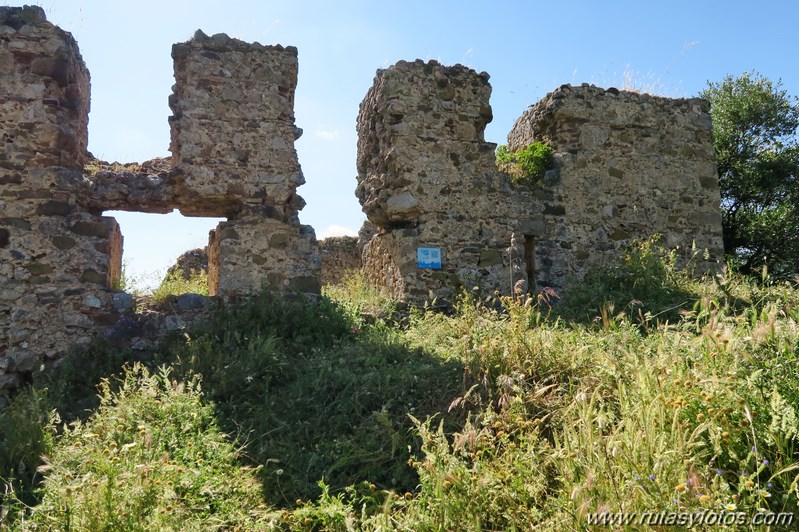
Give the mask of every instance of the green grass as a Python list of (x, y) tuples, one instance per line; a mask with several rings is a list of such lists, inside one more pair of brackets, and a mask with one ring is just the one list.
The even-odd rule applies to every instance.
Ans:
[(208, 275), (206, 271), (191, 271), (187, 277), (182, 270), (178, 270), (166, 275), (157, 288), (152, 291), (152, 298), (157, 302), (163, 302), (170, 295), (180, 295), (188, 293), (195, 293), (203, 295), (208, 295), (209, 291), (208, 282)]
[(355, 275), (342, 286), (327, 288), (320, 304), (274, 300), (262, 294), (233, 309), (219, 309), (212, 323), (133, 363), (134, 355), (102, 347), (74, 355), (75, 369), (36, 378), (32, 388), (16, 396), (0, 417), (0, 474), (5, 481), (2, 524), (12, 529), (95, 529), (474, 530), (582, 529), (590, 512), (718, 511), (731, 507), (746, 514), (799, 511), (799, 291), (796, 284), (723, 276), (696, 282), (675, 267), (673, 257), (648, 241), (633, 249), (618, 267), (592, 274), (552, 309), (533, 300), (501, 299), (501, 305), (464, 296), (450, 315), (418, 309), (396, 324), (394, 304)]
[[(153, 272), (149, 274), (144, 274), (140, 277), (132, 276), (128, 273), (127, 263), (123, 262), (121, 276), (114, 289), (124, 291), (141, 296), (147, 296), (157, 303), (162, 303), (170, 296), (177, 296), (188, 293), (194, 293), (202, 295), (209, 295), (208, 276), (207, 270), (193, 270), (186, 272), (180, 269), (165, 273), (161, 280), (159, 272)], [(158, 285), (154, 288), (145, 288), (153, 281), (157, 281)]]

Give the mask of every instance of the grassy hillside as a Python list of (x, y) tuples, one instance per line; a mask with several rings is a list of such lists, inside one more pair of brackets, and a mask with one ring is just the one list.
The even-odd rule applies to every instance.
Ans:
[(552, 308), (545, 298), (516, 300), (466, 293), (451, 314), (422, 310), (400, 313), (389, 299), (365, 287), (358, 275), (328, 290), (321, 304), (280, 302), (261, 295), (232, 310), (220, 309), (212, 323), (144, 357), (100, 346), (75, 355), (55, 376), (41, 375), (0, 414), (0, 472), (3, 502), (0, 526), (24, 530), (206, 530), (210, 529), (383, 530), (470, 530), (583, 529), (593, 512), (740, 512), (746, 516), (799, 511), (799, 290), (795, 284), (722, 277), (696, 282), (674, 268), (673, 258), (647, 242), (631, 252), (620, 267), (595, 273)]

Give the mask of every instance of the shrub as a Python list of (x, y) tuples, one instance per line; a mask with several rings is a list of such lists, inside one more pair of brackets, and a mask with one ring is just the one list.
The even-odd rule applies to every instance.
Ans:
[(660, 234), (646, 240), (632, 243), (626, 250), (618, 265), (589, 272), (582, 281), (571, 286), (562, 306), (555, 307), (558, 315), (573, 319), (593, 319), (601, 316), (606, 323), (609, 313), (621, 312), (642, 323), (655, 319), (662, 321), (676, 319), (681, 309), (690, 308), (700, 296), (695, 291), (696, 286), (688, 273), (678, 268), (676, 251), (663, 248), (660, 244)]
[(529, 184), (534, 184), (544, 177), (546, 171), (552, 168), (554, 164), (554, 150), (549, 146), (537, 141), (520, 150), (513, 152), (509, 151), (506, 145), (499, 145), (496, 152), (496, 160), (498, 168), (509, 175), (512, 183), (516, 185)]
[[(49, 382), (48, 400), (38, 392), (22, 392), (0, 416), (0, 466), (16, 478), (0, 509), (0, 528), (9, 523), (12, 529), (91, 529), (470, 530), (585, 529), (589, 512), (716, 512), (733, 509), (743, 513), (799, 512), (799, 296), (795, 285), (721, 276), (699, 283), (675, 268), (674, 256), (648, 241), (631, 248), (621, 265), (588, 277), (582, 306), (602, 305), (601, 327), (562, 319), (557, 308), (539, 307), (534, 298), (462, 298), (451, 314), (417, 310), (399, 327), (380, 319), (368, 324), (352, 320), (367, 307), (383, 301), (352, 287), (337, 294), (343, 306), (324, 298), (317, 304), (276, 300), (264, 294), (222, 309), (204, 330), (191, 332), (162, 353), (173, 369), (150, 372), (137, 368), (102, 385), (99, 403), (90, 419), (69, 424), (56, 435), (49, 407), (81, 388), (72, 383), (106, 366), (109, 373), (126, 355), (102, 350), (75, 360), (77, 369)], [(37, 469), (47, 477), (37, 497), (20, 500), (38, 482)], [(685, 299), (665, 324), (657, 316)], [(613, 303), (627, 312), (610, 313)]]
[(183, 383), (171, 380), (169, 371), (164, 369), (153, 375), (139, 364), (127, 370), (115, 392), (108, 380), (101, 386), (101, 406), (86, 423), (75, 422), (65, 430), (42, 469), (47, 471), (42, 502), (32, 510), (29, 521), (50, 529), (75, 530), (140, 530), (238, 528), (250, 526), (265, 514), (259, 484), (253, 472), (243, 469), (238, 462), (239, 453), (218, 429), (212, 407), (202, 403), (198, 378), (194, 377)]
[[(17, 394), (6, 409), (0, 411), (0, 505), (0, 530), (5, 519), (11, 519), (27, 505), (37, 503), (34, 490), (42, 479), (39, 469), (42, 455), (51, 451), (55, 434), (55, 426), (58, 420), (51, 407), (47, 391), (28, 388)], [(7, 512), (11, 515), (3, 517)]]
[(373, 321), (392, 316), (396, 309), (396, 303), (385, 290), (371, 285), (362, 271), (352, 271), (347, 273), (339, 284), (326, 286), (323, 289), (323, 295), (329, 298), (347, 312), (357, 327), (362, 327)]

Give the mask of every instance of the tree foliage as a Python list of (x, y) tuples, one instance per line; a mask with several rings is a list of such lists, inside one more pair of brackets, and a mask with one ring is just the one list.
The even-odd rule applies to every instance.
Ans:
[(799, 272), (799, 144), (796, 137), (799, 124), (799, 101), (791, 99), (778, 81), (774, 83), (754, 71), (736, 77), (728, 76), (720, 83), (709, 83), (702, 96), (710, 101), (721, 194), (721, 202), (725, 251), (731, 264), (744, 273), (758, 272), (764, 265), (773, 275), (784, 276)]

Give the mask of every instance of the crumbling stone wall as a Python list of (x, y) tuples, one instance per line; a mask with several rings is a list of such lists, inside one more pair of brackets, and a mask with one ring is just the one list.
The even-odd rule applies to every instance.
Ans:
[(331, 285), (338, 284), (345, 276), (349, 272), (361, 269), (361, 264), (362, 246), (359, 246), (359, 237), (340, 236), (342, 237), (330, 237), (320, 241), (320, 252), (322, 265), (321, 274), (321, 281), (323, 285)]
[[(556, 164), (537, 184), (515, 185), (495, 167), (494, 144), (483, 142), (483, 130), (491, 118), (489, 77), (462, 66), (445, 67), (435, 62), (401, 62), (379, 73), (361, 106), (358, 121), (358, 185), (356, 193), (368, 218), (379, 230), (364, 250), (364, 268), (372, 282), (389, 288), (396, 296), (413, 301), (435, 298), (448, 300), (462, 287), (507, 294), (520, 291), (536, 292), (548, 286), (562, 292), (570, 278), (578, 278), (593, 266), (613, 264), (627, 243), (662, 232), (668, 245), (709, 250), (707, 259), (701, 254), (695, 259), (701, 269), (715, 268), (723, 253), (718, 188), (707, 103), (698, 99), (678, 100), (600, 89), (592, 86), (562, 87), (525, 112), (509, 135), (510, 150), (521, 149), (537, 139), (548, 143), (557, 151)], [(441, 269), (418, 268), (417, 248), (440, 249)]]
[(86, 209), (72, 191), (72, 184), (82, 180), (82, 168), (86, 151), (90, 80), (76, 43), (69, 34), (48, 23), (40, 7), (17, 8), (0, 7), (0, 187), (0, 390), (19, 386), (23, 376), (63, 353), (67, 346), (89, 343), (94, 328), (109, 324), (107, 287), (113, 285), (119, 275), (119, 268), (112, 260), (113, 255), (121, 253), (121, 238), (117, 222)]
[[(510, 282), (503, 250), (509, 246), (513, 227), (505, 205), (514, 193), (505, 177), (496, 171), (494, 156), (495, 144), (484, 141), (484, 128), (491, 119), (489, 76), (460, 65), (446, 67), (433, 60), (427, 63), (418, 60), (414, 63), (401, 61), (388, 69), (378, 71), (374, 84), (361, 104), (358, 120), (358, 185), (356, 193), (370, 222), (378, 227), (378, 232), (366, 246), (363, 257), (365, 273), (374, 283), (386, 287), (395, 295), (404, 299), (420, 300), (430, 297), (452, 300), (459, 283), (506, 291)], [(417, 251), (420, 247), (441, 249), (443, 267), (439, 270), (417, 268)]]
[(523, 113), (508, 135), (509, 150), (517, 150), (536, 140), (548, 143), (558, 154), (558, 172), (540, 189), (549, 196), (547, 203), (535, 207), (558, 214), (532, 235), (540, 248), (536, 251), (544, 266), (539, 273), (537, 283), (563, 288), (569, 276), (580, 276), (590, 269), (614, 264), (624, 247), (635, 239), (647, 238), (655, 233), (662, 233), (666, 247), (680, 249), (682, 258), (700, 271), (715, 271), (723, 254), (719, 191), (708, 103), (701, 99), (674, 99), (584, 85), (578, 87), (562, 86)]
[(293, 109), (298, 65), (296, 48), (245, 43), (222, 34), (209, 37), (198, 31), (190, 42), (173, 45), (176, 83), (169, 101), (174, 114), (170, 119), (174, 171), (170, 174), (183, 215), (226, 216), (228, 221), (220, 223), (209, 240), (209, 293), (227, 295), (260, 288), (262, 283), (279, 290), (318, 293), (320, 289), (319, 272), (321, 264), (313, 228), (299, 224), (298, 212), (306, 205), (295, 189), (305, 182), (293, 144), (303, 131), (295, 126)]
[(295, 191), (304, 182), (293, 143), (302, 131), (294, 126), (293, 101), (297, 70), (297, 52), (295, 48), (244, 43), (221, 34), (210, 37), (198, 32), (191, 41), (173, 46), (176, 83), (170, 96), (173, 157), (128, 167), (119, 171), (92, 159), (86, 152), (90, 78), (73, 37), (47, 21), (40, 7), (0, 7), (0, 282), (0, 392), (17, 387), (32, 372), (62, 356), (72, 346), (88, 344), (96, 333), (118, 334), (120, 330), (134, 330), (129, 295), (114, 290), (121, 273), (122, 236), (115, 220), (101, 214), (111, 209), (165, 213), (179, 208), (185, 215), (226, 217), (209, 238), (209, 290), (212, 295), (229, 296), (267, 287), (272, 290), (318, 293), (320, 261), (313, 229), (299, 224), (298, 212), (305, 204)]

